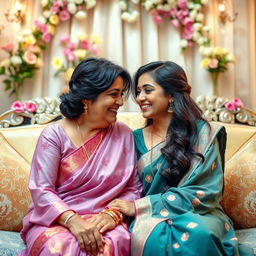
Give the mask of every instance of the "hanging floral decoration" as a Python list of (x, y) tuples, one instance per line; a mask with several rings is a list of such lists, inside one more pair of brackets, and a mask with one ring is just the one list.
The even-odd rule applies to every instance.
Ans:
[[(10, 90), (10, 95), (15, 94), (18, 99), (17, 93), (25, 78), (31, 78), (35, 75), (35, 70), (42, 66), (41, 56), (43, 51), (54, 35), (56, 27), (60, 22), (69, 20), (72, 16), (78, 19), (84, 19), (87, 15), (87, 10), (93, 8), (101, 0), (41, 0), (43, 15), (36, 20), (32, 29), (23, 31), (18, 36), (18, 47), (7, 45), (0, 48), (5, 51), (10, 55), (0, 63), (0, 75), (5, 75), (6, 79), (2, 82), (5, 84), (5, 90)], [(139, 13), (136, 9), (136, 5), (140, 5), (144, 7), (146, 11), (151, 14), (155, 23), (158, 24), (167, 20), (181, 32), (181, 49), (184, 51), (195, 43), (199, 45), (201, 49), (210, 46), (209, 27), (204, 24), (203, 6), (207, 4), (208, 0), (118, 0), (122, 15), (122, 19), (128, 22), (135, 22), (139, 17)]]
[(83, 33), (79, 33), (76, 37), (76, 40), (71, 40), (70, 36), (68, 35), (64, 35), (64, 36), (60, 38), (60, 43), (63, 48), (64, 46), (63, 53), (65, 57), (63, 62), (60, 56), (53, 58), (52, 65), (56, 70), (55, 76), (56, 76), (64, 72), (65, 80), (69, 81), (74, 69), (83, 59), (97, 54), (98, 50), (98, 46), (101, 42), (101, 40), (98, 36), (94, 35), (93, 35), (89, 39), (87, 35)]
[(56, 27), (60, 22), (69, 20), (73, 16), (78, 19), (84, 19), (87, 15), (86, 10), (93, 8), (96, 4), (96, 0), (41, 0), (43, 15), (36, 20), (32, 29), (26, 29), (20, 32), (17, 36), (18, 45), (8, 44), (1, 47), (0, 49), (7, 53), (7, 57), (0, 62), (0, 75), (4, 75), (6, 77), (3, 81), (6, 91), (10, 91), (10, 96), (14, 95), (15, 99), (19, 99), (19, 90), (26, 78), (33, 78), (36, 70), (42, 66), (42, 53), (46, 48), (47, 45), (51, 40), (54, 35)]

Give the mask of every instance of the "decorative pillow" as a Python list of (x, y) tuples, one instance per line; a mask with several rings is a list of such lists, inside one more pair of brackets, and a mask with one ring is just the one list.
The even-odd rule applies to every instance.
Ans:
[(225, 178), (224, 195), (222, 200), (222, 204), (225, 211), (238, 226), (242, 228), (251, 228), (256, 226), (256, 133), (254, 133), (249, 139), (226, 163), (224, 178)]
[(26, 215), (29, 205), (31, 201), (30, 193), (27, 186), (30, 169), (30, 164), (19, 154), (9, 144), (5, 139), (3, 135), (0, 132), (0, 229), (3, 230), (16, 231), (20, 231), (22, 227), (22, 218)]

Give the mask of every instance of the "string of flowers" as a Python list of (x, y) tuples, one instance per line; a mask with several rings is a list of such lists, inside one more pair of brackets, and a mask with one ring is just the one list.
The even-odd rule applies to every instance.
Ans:
[(186, 50), (186, 48), (192, 46), (195, 42), (201, 46), (209, 45), (210, 41), (209, 34), (209, 27), (204, 24), (204, 15), (202, 12), (203, 6), (207, 4), (208, 0), (119, 0), (119, 5), (122, 12), (122, 18), (129, 22), (133, 22), (137, 20), (139, 16), (138, 11), (134, 10), (135, 5), (141, 4), (152, 16), (155, 23), (159, 24), (166, 20), (170, 20), (171, 24), (175, 27), (181, 31), (181, 41), (180, 43), (182, 51)]
[(65, 80), (69, 81), (74, 69), (79, 63), (81, 61), (85, 58), (95, 55), (98, 53), (98, 47), (101, 42), (100, 38), (94, 35), (89, 38), (88, 38), (86, 34), (82, 33), (78, 33), (80, 34), (77, 34), (77, 40), (79, 41), (72, 41), (69, 35), (64, 35), (64, 36), (60, 38), (60, 44), (64, 47), (63, 52), (63, 54), (65, 58), (64, 62), (61, 57), (55, 57), (52, 62), (52, 66), (56, 69), (55, 77), (63, 72), (64, 72)]

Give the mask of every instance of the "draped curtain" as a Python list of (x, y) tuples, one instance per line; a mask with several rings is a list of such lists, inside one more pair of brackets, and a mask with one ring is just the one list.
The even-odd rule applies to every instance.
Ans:
[[(44, 65), (36, 74), (34, 80), (26, 80), (21, 92), (21, 99), (24, 100), (47, 96), (57, 96), (67, 85), (62, 77), (54, 77), (55, 71), (51, 65), (53, 58), (57, 56), (62, 56), (62, 48), (59, 43), (60, 37), (69, 33), (73, 38), (77, 32), (84, 32), (89, 35), (98, 35), (102, 40), (99, 55), (125, 67), (132, 75), (138, 67), (151, 61), (160, 60), (171, 60), (181, 65), (186, 71), (189, 82), (192, 87), (192, 95), (195, 99), (199, 95), (212, 95), (212, 86), (209, 74), (200, 67), (201, 56), (196, 45), (189, 49), (183, 54), (180, 49), (180, 33), (167, 21), (157, 26), (150, 16), (141, 5), (136, 7), (140, 14), (139, 20), (133, 24), (122, 21), (118, 0), (103, 0), (98, 2), (95, 8), (89, 11), (86, 19), (81, 21), (74, 19), (59, 24), (54, 37), (44, 53)], [(244, 101), (245, 105), (255, 110), (256, 106), (255, 98), (256, 94), (256, 65), (255, 22), (256, 5), (254, 0), (243, 1), (237, 0), (232, 0), (234, 8), (239, 12), (236, 22), (227, 22), (224, 27), (220, 28), (216, 6), (216, 0), (211, 0), (205, 9), (206, 22), (211, 28), (212, 43), (227, 48), (235, 54), (237, 61), (235, 65), (230, 64), (228, 71), (220, 76), (220, 95), (230, 98), (239, 97)], [(15, 0), (1, 1), (0, 24), (6, 26), (0, 37), (0, 45), (16, 41), (15, 37), (21, 29), (32, 27), (33, 23), (41, 14), (40, 0), (26, 2), (26, 23), (21, 26), (15, 23), (8, 23), (5, 19), (3, 13), (13, 7)], [(7, 110), (13, 101), (3, 89), (3, 76), (0, 76), (0, 112)], [(122, 109), (124, 111), (137, 111), (138, 107), (130, 97)], [(5, 53), (0, 52), (0, 61), (4, 59)]]

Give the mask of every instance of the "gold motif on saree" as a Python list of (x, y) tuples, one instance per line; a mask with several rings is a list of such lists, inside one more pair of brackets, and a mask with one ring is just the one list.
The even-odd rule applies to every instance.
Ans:
[(195, 207), (196, 207), (200, 204), (200, 200), (198, 198), (194, 198), (192, 201), (192, 205)]
[(172, 225), (173, 223), (173, 221), (172, 220), (168, 220), (166, 221), (168, 225)]
[(147, 175), (146, 174), (145, 179), (148, 183), (151, 183), (153, 179), (151, 175)]
[(160, 211), (160, 215), (164, 217), (168, 216), (169, 214), (168, 210), (167, 209), (163, 209)]
[(189, 222), (191, 223), (188, 223), (186, 227), (192, 229), (193, 229), (198, 226), (198, 224), (194, 222)]
[(234, 237), (229, 240), (233, 240), (237, 241), (239, 239), (236, 237)]
[(227, 223), (225, 223), (225, 228), (228, 232), (230, 229), (230, 225)]
[(216, 162), (214, 161), (211, 166), (211, 169), (212, 171), (215, 170), (216, 166)]
[(200, 190), (199, 190), (196, 192), (197, 196), (201, 198), (205, 196), (205, 192)]
[(186, 241), (187, 241), (189, 237), (189, 233), (187, 232), (186, 232), (182, 234), (181, 237), (181, 241), (185, 242)]
[(176, 199), (175, 195), (171, 195), (167, 196), (167, 198), (170, 202), (171, 201), (177, 200)]
[(177, 249), (181, 246), (177, 243), (174, 243), (172, 246), (173, 248)]

